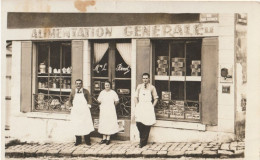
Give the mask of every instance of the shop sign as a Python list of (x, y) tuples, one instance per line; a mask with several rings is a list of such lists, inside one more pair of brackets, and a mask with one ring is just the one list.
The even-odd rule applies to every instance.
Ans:
[(227, 86), (223, 85), (222, 88), (222, 93), (226, 93), (230, 94), (230, 86)]
[[(16, 35), (25, 35), (30, 30), (29, 36), (30, 35), (29, 39), (92, 39), (121, 38), (132, 38), (155, 37), (188, 37), (211, 36), (217, 36), (217, 23), (194, 23), (192, 24), (175, 24), (153, 25), (141, 25), (129, 26), (95, 27), (75, 27), (67, 28), (69, 27), (63, 28), (44, 28), (24, 29), (24, 31), (18, 29), (10, 30), (8, 31), (15, 31), (20, 34)], [(15, 40), (18, 37), (14, 37)], [(16, 33), (11, 33), (14, 34)]]
[(236, 21), (239, 25), (240, 24), (246, 25), (247, 23), (247, 14), (246, 13), (242, 14), (238, 14), (240, 13), (236, 14)]
[(200, 22), (219, 22), (219, 18), (218, 14), (214, 13), (203, 13), (201, 14), (200, 15)]

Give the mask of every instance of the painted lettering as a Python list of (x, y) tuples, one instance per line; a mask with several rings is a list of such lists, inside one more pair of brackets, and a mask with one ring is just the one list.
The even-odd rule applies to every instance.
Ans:
[(202, 24), (198, 24), (194, 25), (195, 36), (196, 35), (203, 35), (202, 31), (203, 33), (203, 28)]
[(135, 26), (135, 36), (141, 36), (140, 31), (141, 33), (141, 26)]
[(57, 29), (56, 33), (57, 33), (56, 39), (57, 38), (62, 38), (61, 35), (61, 29)]
[(106, 28), (106, 35), (107, 37), (111, 37), (112, 35), (112, 28), (110, 27), (111, 28)]
[(154, 26), (153, 27), (153, 36), (158, 37), (160, 32), (160, 26), (156, 25)]
[(130, 35), (131, 37), (133, 33), (132, 28), (130, 25), (129, 27), (125, 27), (124, 30), (124, 35), (129, 37)]
[(145, 36), (149, 37), (150, 35), (150, 26), (143, 26), (143, 34), (142, 32), (143, 36)]
[(48, 35), (47, 33), (48, 37), (53, 38), (55, 38), (55, 29), (50, 29)]
[(89, 37), (89, 28), (84, 28), (85, 33), (85, 37)]
[(163, 32), (163, 36), (174, 36), (171, 34), (172, 28), (168, 25), (164, 25), (163, 27), (162, 34)]
[(130, 70), (130, 66), (124, 67), (123, 67), (122, 63), (121, 63), (117, 65), (116, 70), (117, 71), (121, 71), (125, 73), (123, 73), (124, 75), (127, 74), (129, 71), (130, 73), (131, 68)]
[(77, 36), (80, 37), (84, 37), (84, 33), (83, 28), (79, 28), (78, 31)]
[(70, 30), (68, 29), (66, 30), (64, 30), (63, 33), (63, 37), (71, 38), (70, 37)]
[(33, 38), (37, 38), (37, 31), (38, 30), (34, 29), (33, 28), (31, 37)]
[(193, 34), (190, 32), (190, 25), (186, 24), (188, 25), (184, 25), (184, 34), (188, 36)]
[(181, 35), (183, 35), (182, 27), (180, 25), (176, 25), (174, 29), (174, 34)]
[(105, 65), (99, 64), (98, 64), (94, 67), (93, 71), (97, 73), (99, 73), (103, 71), (106, 71), (107, 69), (107, 63), (103, 64)]
[(76, 31), (77, 29), (76, 28), (72, 28), (72, 37), (76, 37)]
[(97, 28), (96, 33), (97, 37), (102, 37), (104, 34), (104, 32), (103, 28)]
[(95, 32), (94, 28), (91, 28), (91, 37), (92, 37), (96, 36), (94, 34), (94, 30)]

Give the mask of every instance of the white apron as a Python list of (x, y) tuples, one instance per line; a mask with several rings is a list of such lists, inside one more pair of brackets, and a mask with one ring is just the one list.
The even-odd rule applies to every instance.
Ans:
[(156, 123), (155, 112), (154, 113), (154, 108), (151, 101), (152, 101), (152, 97), (151, 92), (149, 89), (143, 89), (141, 88), (138, 96), (139, 98), (139, 102), (136, 107), (135, 112), (136, 121), (139, 122), (140, 122), (146, 125), (152, 125)]
[(73, 102), (73, 106), (71, 110), (71, 120), (72, 130), (75, 135), (87, 135), (91, 132), (95, 130), (94, 129), (91, 115), (90, 110), (89, 108), (91, 107), (87, 102), (84, 96), (83, 92), (81, 93), (75, 93), (74, 99)]

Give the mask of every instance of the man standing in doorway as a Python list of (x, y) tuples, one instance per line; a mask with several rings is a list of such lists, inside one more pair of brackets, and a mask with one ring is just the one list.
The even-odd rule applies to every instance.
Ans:
[[(147, 144), (148, 139), (150, 131), (152, 125), (156, 123), (154, 108), (158, 101), (158, 97), (156, 89), (153, 85), (149, 83), (150, 77), (151, 76), (147, 73), (143, 73), (142, 78), (143, 83), (138, 85), (136, 90), (135, 97), (135, 103), (136, 107), (135, 112), (136, 124), (139, 131), (140, 138), (140, 142), (139, 147), (141, 148)], [(153, 98), (153, 102), (152, 104), (152, 100)]]
[(81, 79), (77, 79), (75, 82), (76, 86), (76, 88), (72, 90), (69, 98), (70, 106), (73, 106), (71, 110), (71, 123), (73, 132), (76, 137), (76, 141), (75, 146), (81, 144), (82, 138), (81, 136), (84, 136), (85, 143), (88, 145), (91, 145), (90, 140), (90, 133), (94, 130), (90, 109), (92, 102), (92, 100), (90, 94), (88, 90), (84, 88), (82, 88), (82, 83), (83, 83)]

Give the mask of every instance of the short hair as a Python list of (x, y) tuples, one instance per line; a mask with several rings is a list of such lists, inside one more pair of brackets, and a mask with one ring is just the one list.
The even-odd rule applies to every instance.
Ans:
[(144, 76), (148, 76), (148, 78), (150, 78), (150, 74), (148, 73), (143, 73), (142, 78)]
[(110, 84), (110, 88), (111, 88), (111, 84), (112, 85), (110, 81), (107, 80), (103, 83), (109, 83)]
[(81, 81), (82, 84), (84, 82), (80, 79), (76, 79), (78, 80), (75, 80), (75, 84), (77, 81)]

